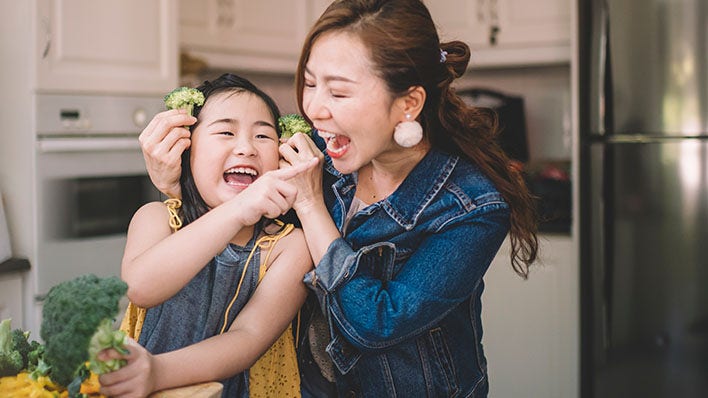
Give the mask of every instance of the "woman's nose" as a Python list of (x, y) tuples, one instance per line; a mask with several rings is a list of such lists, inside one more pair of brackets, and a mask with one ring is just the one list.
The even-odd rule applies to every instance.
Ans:
[(330, 114), (325, 100), (324, 95), (321, 90), (314, 90), (316, 91), (305, 95), (303, 99), (304, 110), (307, 116), (312, 120), (319, 120), (328, 118)]

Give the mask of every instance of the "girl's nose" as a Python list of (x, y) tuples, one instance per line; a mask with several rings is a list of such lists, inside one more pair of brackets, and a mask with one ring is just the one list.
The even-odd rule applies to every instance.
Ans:
[(255, 156), (257, 152), (253, 143), (250, 139), (244, 137), (240, 137), (235, 140), (232, 151), (235, 155), (244, 156)]

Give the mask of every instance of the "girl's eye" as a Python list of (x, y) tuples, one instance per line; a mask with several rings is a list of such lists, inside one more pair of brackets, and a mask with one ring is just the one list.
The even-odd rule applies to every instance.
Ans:
[(262, 133), (263, 134), (258, 134), (257, 133), (256, 138), (261, 139), (267, 139), (272, 140), (276, 139), (272, 136), (268, 134)]
[(228, 131), (225, 131), (217, 133), (220, 135), (233, 136), (234, 134), (232, 132)]

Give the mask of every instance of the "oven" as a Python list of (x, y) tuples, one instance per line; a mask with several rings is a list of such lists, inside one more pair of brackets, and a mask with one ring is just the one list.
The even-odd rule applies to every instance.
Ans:
[(134, 212), (145, 202), (162, 199), (149, 181), (138, 141), (138, 135), (154, 114), (164, 109), (162, 99), (153, 97), (53, 95), (44, 94), (37, 97), (37, 143), (36, 156), (37, 194), (37, 259), (36, 270), (37, 292), (40, 297), (56, 284), (82, 274), (91, 273), (101, 276), (119, 275), (127, 228)]

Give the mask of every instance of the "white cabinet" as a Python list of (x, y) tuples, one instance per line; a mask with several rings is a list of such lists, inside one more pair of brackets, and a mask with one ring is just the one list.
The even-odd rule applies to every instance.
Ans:
[(510, 264), (508, 239), (502, 246), (485, 277), (485, 290), (482, 297), (483, 342), (488, 364), (490, 384), (489, 398), (520, 397), (566, 398), (578, 397), (579, 381), (579, 298), (577, 242), (569, 236), (555, 235), (539, 235), (539, 259), (531, 268), (529, 278), (524, 280), (515, 274)]
[(442, 41), (459, 40), (466, 42), (471, 47), (472, 55), (470, 63), (471, 67), (524, 66), (543, 64), (568, 63), (571, 55), (570, 44), (570, 1), (566, 0), (462, 0), (430, 1), (426, 3), (438, 27)]
[(23, 297), (22, 284), (23, 283), (22, 274), (17, 271), (12, 273), (0, 274), (0, 320), (11, 318), (12, 322), (13, 328), (21, 328), (23, 324), (23, 310), (22, 301)]
[(180, 45), (188, 54), (204, 60), (210, 67), (253, 71), (293, 73), (300, 53), (304, 38), (312, 23), (328, 3), (322, 0), (291, 1), (271, 0), (180, 0)]
[(37, 69), (36, 84), (37, 91), (42, 92), (155, 94), (169, 92), (178, 82), (178, 50), (177, 4), (172, 0), (36, 0), (36, 35), (35, 56)]

